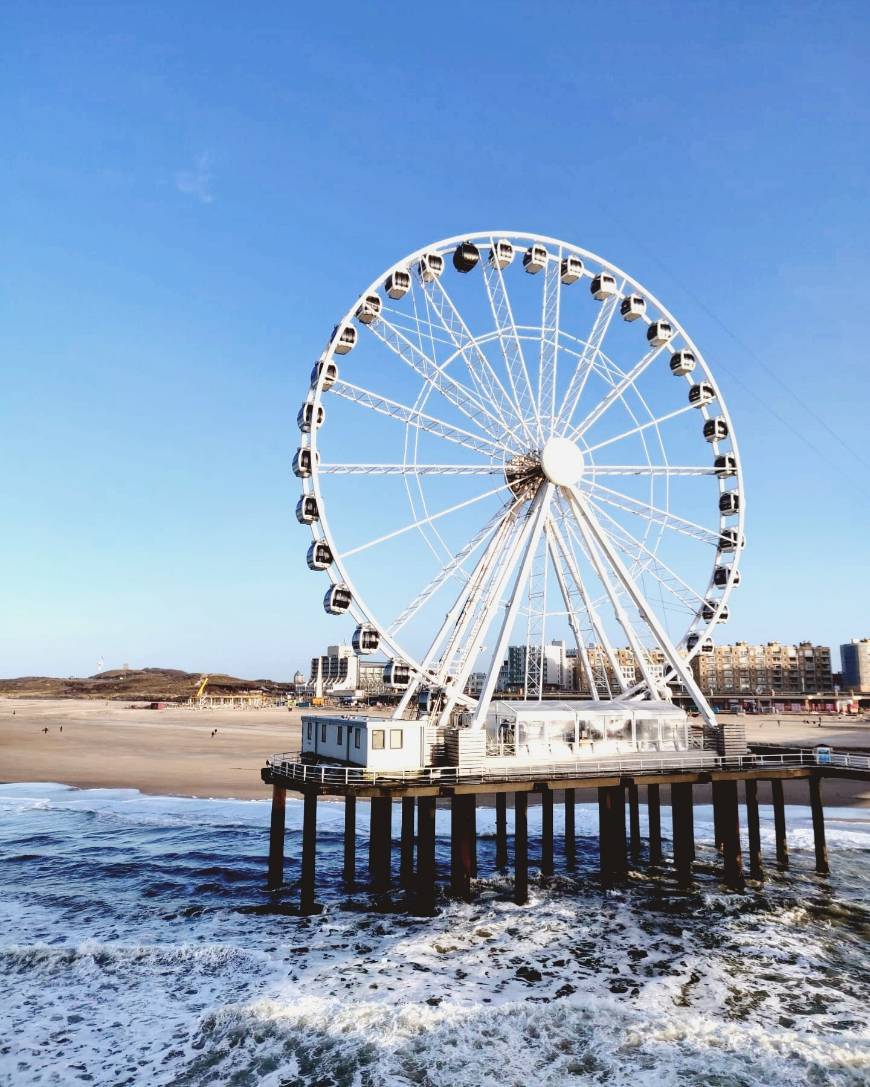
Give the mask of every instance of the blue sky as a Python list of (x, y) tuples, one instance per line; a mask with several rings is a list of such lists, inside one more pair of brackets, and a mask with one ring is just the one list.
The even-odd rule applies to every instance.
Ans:
[(561, 5), (557, 4), (325, 5), (9, 4), (4, 8), (0, 193), (4, 243), (0, 295), (3, 624), (0, 630), (1, 674), (90, 674), (99, 660), (287, 677), (321, 645), (350, 633), (319, 606), (324, 586), (303, 564), (308, 538), (292, 516), (298, 489), (288, 465), (297, 441), (295, 418), (313, 362), (337, 316), (385, 266), (431, 239), (493, 227), (537, 231), (573, 241), (623, 266), (666, 302), (702, 346), (727, 398), (742, 447), (749, 507), (743, 583), (722, 638), (839, 641), (870, 633), (868, 392), (870, 20), (862, 3)]

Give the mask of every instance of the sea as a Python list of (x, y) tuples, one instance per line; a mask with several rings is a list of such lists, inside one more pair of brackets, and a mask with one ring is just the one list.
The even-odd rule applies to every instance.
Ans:
[[(533, 877), (528, 905), (512, 904), (510, 878), (494, 871), (494, 811), (479, 811), (479, 878), (471, 905), (443, 899), (434, 918), (410, 917), (398, 893), (390, 902), (340, 887), (343, 807), (328, 801), (320, 804), (318, 850), (320, 915), (295, 914), (302, 804), (287, 800), (287, 890), (272, 896), (264, 889), (269, 802), (149, 796), (133, 790), (84, 790), (44, 783), (0, 786), (0, 1080), (3, 1085), (137, 1085), (185, 1087), (554, 1087), (565, 1084), (737, 1087), (868, 1086), (870, 1075), (870, 812), (828, 808), (829, 879), (815, 876), (809, 810), (787, 808), (791, 865), (787, 874), (775, 870), (771, 811), (762, 808), (762, 833), (769, 878), (764, 887), (728, 894), (718, 882), (711, 809), (697, 807), (698, 879), (689, 891), (639, 870), (622, 888), (606, 890), (597, 879), (597, 809), (577, 805), (578, 869), (569, 878), (557, 850), (557, 876), (545, 883)], [(449, 864), (448, 818), (439, 810), (437, 852), (442, 875)], [(530, 808), (530, 857), (540, 855), (540, 809)], [(367, 813), (358, 807), (360, 872), (364, 875)]]

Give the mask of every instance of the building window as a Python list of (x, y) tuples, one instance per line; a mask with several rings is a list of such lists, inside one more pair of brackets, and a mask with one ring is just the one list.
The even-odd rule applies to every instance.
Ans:
[(357, 727), (354, 731), (354, 744), (355, 748), (359, 749), (361, 744), (361, 728)]
[(343, 726), (337, 726), (337, 741), (338, 745), (342, 745), (343, 741)]
[(312, 722), (308, 720), (307, 725), (307, 737), (309, 741), (312, 739)]
[(401, 749), (403, 745), (403, 729), (390, 729), (390, 749)]
[(326, 735), (327, 727), (324, 722), (321, 726), (321, 742), (326, 743)]
[(385, 746), (385, 729), (374, 729), (372, 732), (372, 742), (371, 744), (372, 750), (383, 750)]

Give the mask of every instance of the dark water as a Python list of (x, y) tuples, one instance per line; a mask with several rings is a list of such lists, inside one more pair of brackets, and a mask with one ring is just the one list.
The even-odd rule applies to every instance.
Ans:
[[(378, 911), (366, 895), (338, 892), (342, 811), (338, 805), (321, 804), (318, 860), (326, 911), (313, 919), (293, 916), (294, 890), (275, 902), (263, 890), (268, 804), (147, 797), (129, 790), (76, 790), (50, 785), (0, 786), (0, 1010), (0, 1080), (3, 1084), (196, 1085), (425, 1085), (431, 1087), (524, 1087), (561, 1084), (704, 1085), (867, 1085), (870, 1081), (870, 825), (864, 812), (830, 809), (828, 829), (833, 874), (827, 881), (812, 874), (812, 843), (807, 809), (788, 809), (793, 868), (785, 879), (773, 874), (763, 893), (727, 894), (704, 872), (691, 894), (638, 876), (619, 892), (602, 891), (595, 880), (597, 811), (579, 805), (580, 865), (577, 881), (558, 877), (547, 889), (534, 885), (528, 907), (513, 906), (508, 881), (482, 879), (474, 905), (444, 903), (438, 918), (423, 920)], [(288, 884), (298, 877), (299, 806), (288, 804)], [(479, 813), (481, 872), (493, 870), (492, 812)], [(712, 840), (709, 812), (698, 808), (695, 822), (700, 843)], [(447, 824), (439, 825), (439, 858), (447, 870)], [(772, 855), (770, 824), (762, 810), (766, 855)], [(532, 856), (536, 850), (537, 811), (530, 811)], [(715, 858), (701, 846), (700, 865)]]

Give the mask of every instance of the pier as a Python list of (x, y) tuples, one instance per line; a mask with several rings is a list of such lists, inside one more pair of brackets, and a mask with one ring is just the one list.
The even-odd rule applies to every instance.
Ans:
[[(288, 790), (304, 799), (299, 900), (301, 913), (316, 912), (317, 801), (323, 795), (344, 797), (344, 883), (358, 886), (356, 864), (357, 799), (369, 800), (368, 888), (381, 895), (393, 889), (394, 850), (399, 846), (398, 889), (409, 894), (414, 913), (433, 914), (438, 894), (435, 848), (435, 810), (439, 801), (450, 810), (450, 851), (449, 892), (454, 898), (470, 901), (477, 870), (477, 806), (482, 796), (495, 798), (495, 870), (506, 871), (512, 859), (515, 903), (528, 901), (528, 805), (531, 796), (541, 804), (541, 851), (533, 860), (544, 878), (554, 875), (554, 807), (564, 804), (564, 856), (567, 870), (576, 868), (575, 806), (579, 799), (598, 803), (600, 878), (604, 886), (613, 886), (641, 865), (684, 886), (691, 885), (696, 858), (695, 787), (712, 787), (715, 847), (719, 854), (721, 881), (730, 890), (741, 890), (748, 881), (763, 882), (766, 862), (785, 870), (789, 861), (783, 782), (806, 781), (814, 834), (816, 873), (829, 874), (823, 807), (823, 781), (834, 776), (870, 780), (870, 756), (830, 754), (821, 762), (815, 752), (794, 750), (721, 757), (705, 754), (694, 767), (689, 759), (622, 759), (593, 764), (542, 766), (513, 773), (454, 767), (435, 767), (413, 772), (373, 772), (349, 766), (321, 765), (301, 761), (297, 755), (273, 755), (262, 770), (263, 781), (272, 786), (272, 811), (268, 873), (268, 889), (276, 891), (283, 885), (285, 808)], [(775, 833), (775, 856), (762, 856), (758, 803), (758, 782), (770, 783)], [(671, 850), (665, 853), (661, 830), (662, 787), (669, 789), (672, 823)], [(401, 802), (401, 830), (397, 843), (392, 838), (393, 801)], [(740, 821), (741, 798), (746, 812), (748, 855), (743, 854)], [(640, 804), (647, 805), (647, 840), (641, 836)], [(510, 800), (514, 814), (513, 837), (508, 834), (507, 807)]]

